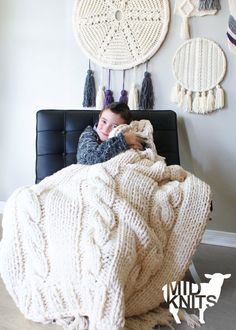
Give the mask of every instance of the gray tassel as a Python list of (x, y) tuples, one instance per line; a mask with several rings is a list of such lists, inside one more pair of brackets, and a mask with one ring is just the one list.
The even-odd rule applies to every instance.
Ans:
[(95, 84), (94, 75), (93, 71), (89, 68), (89, 69), (87, 72), (87, 74), (84, 89), (83, 107), (94, 107), (96, 104), (96, 93)]
[(220, 2), (219, 0), (199, 0), (199, 8), (198, 6), (199, 11), (210, 10), (219, 10), (221, 9)]
[(154, 105), (154, 98), (153, 87), (150, 73), (146, 71), (144, 74), (144, 78), (143, 80), (141, 89), (139, 106), (141, 110), (152, 110)]

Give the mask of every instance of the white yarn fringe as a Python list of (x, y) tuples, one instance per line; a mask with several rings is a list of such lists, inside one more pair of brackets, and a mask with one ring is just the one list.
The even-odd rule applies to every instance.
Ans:
[(181, 27), (180, 34), (183, 39), (189, 39), (190, 37), (190, 29), (188, 19), (188, 17), (183, 17)]
[(216, 86), (215, 90), (212, 90), (200, 92), (195, 92), (192, 98), (192, 92), (177, 84), (171, 90), (171, 101), (175, 103), (184, 110), (188, 112), (193, 112), (201, 114), (205, 114), (224, 107), (224, 91), (220, 85)]
[(104, 108), (105, 94), (104, 89), (105, 91), (105, 87), (100, 85), (97, 92), (96, 97), (96, 109), (98, 110), (102, 110)]

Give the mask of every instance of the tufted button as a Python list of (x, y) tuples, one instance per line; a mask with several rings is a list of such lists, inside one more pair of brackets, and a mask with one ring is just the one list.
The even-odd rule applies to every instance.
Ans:
[(66, 133), (65, 130), (63, 130), (60, 132), (64, 135)]

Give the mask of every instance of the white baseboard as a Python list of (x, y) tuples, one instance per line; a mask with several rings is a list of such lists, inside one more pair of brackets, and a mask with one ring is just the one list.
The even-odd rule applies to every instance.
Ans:
[(203, 236), (201, 243), (207, 244), (214, 245), (229, 247), (236, 248), (236, 233), (231, 232), (227, 232), (214, 230), (206, 230)]
[[(221, 246), (236, 248), (236, 233), (228, 232), (213, 230), (206, 230), (203, 236), (201, 243), (206, 244)], [(0, 214), (4, 214), (3, 213), (5, 202), (1, 201), (0, 202)]]

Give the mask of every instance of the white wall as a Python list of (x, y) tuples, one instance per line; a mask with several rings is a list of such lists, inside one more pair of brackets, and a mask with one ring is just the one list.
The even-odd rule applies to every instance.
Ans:
[[(0, 111), (0, 149), (1, 153), (0, 170), (0, 200), (5, 201), (18, 186), (34, 184), (35, 152), (35, 115), (37, 110), (46, 108), (59, 109), (81, 109), (83, 87), (88, 65), (88, 60), (77, 46), (73, 33), (72, 20), (73, 0), (0, 0)], [(156, 100), (155, 109), (172, 109), (177, 112), (179, 120), (179, 131), (181, 158), (182, 165), (210, 184), (212, 188), (214, 205), (213, 220), (208, 227), (212, 229), (236, 232), (236, 176), (235, 172), (236, 164), (236, 150), (235, 146), (236, 136), (236, 111), (234, 107), (236, 100), (235, 82), (236, 70), (236, 56), (229, 52), (227, 45), (226, 34), (228, 15), (228, 8), (227, 1), (221, 1), (222, 9), (216, 16), (191, 19), (192, 33), (193, 37), (201, 36), (209, 38), (217, 42), (223, 49), (227, 57), (228, 67), (227, 73), (222, 85), (226, 92), (227, 98), (227, 107), (210, 115), (203, 116), (184, 112), (171, 103), (169, 96), (170, 90), (175, 82), (172, 72), (171, 64), (174, 53), (182, 41), (179, 36), (181, 19), (173, 14), (173, 1), (171, 1), (171, 22), (167, 37), (163, 45), (149, 63), (149, 69), (152, 74)], [(118, 99), (122, 85), (122, 71), (112, 73), (111, 87), (114, 92), (115, 98)], [(138, 69), (138, 75), (137, 80), (141, 83), (145, 68), (142, 64)], [(129, 71), (126, 75), (126, 88), (128, 89), (132, 75)], [(100, 75), (100, 68), (93, 65), (97, 82)]]

